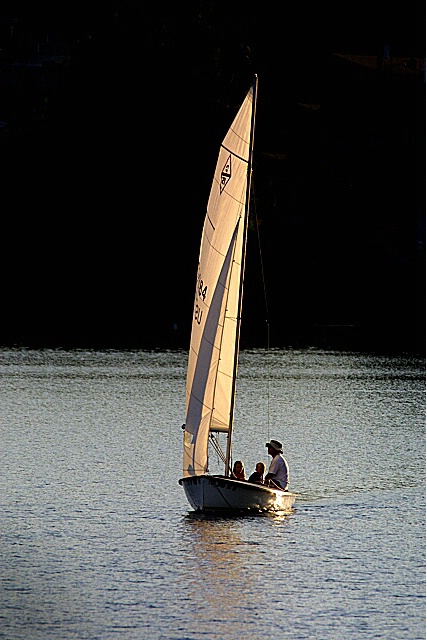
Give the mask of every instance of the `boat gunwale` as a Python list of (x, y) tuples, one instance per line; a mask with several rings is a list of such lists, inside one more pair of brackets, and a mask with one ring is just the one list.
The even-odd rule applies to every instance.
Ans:
[(218, 474), (213, 475), (205, 474), (200, 474), (202, 475), (187, 476), (178, 480), (178, 482), (181, 486), (186, 481), (205, 478), (209, 481), (214, 479), (218, 479), (222, 481), (229, 482), (232, 484), (237, 485), (245, 489), (250, 490), (256, 489), (264, 492), (282, 495), (296, 496), (297, 494), (288, 490), (270, 487), (256, 483), (252, 483), (246, 480), (242, 480)]

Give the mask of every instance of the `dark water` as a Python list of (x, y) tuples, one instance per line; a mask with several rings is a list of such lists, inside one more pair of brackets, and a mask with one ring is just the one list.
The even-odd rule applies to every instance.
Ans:
[(186, 352), (72, 352), (4, 350), (0, 352), (1, 397), (0, 414), (1, 443), (0, 638), (11, 640), (134, 639), (219, 640), (237, 637), (253, 640), (262, 638), (321, 639), (425, 639), (425, 359), (411, 355), (385, 356), (313, 350), (241, 353), (233, 454), (243, 459), (248, 473), (259, 459), (268, 462), (264, 443), (273, 436), (283, 441), (291, 472), (291, 489), (299, 494), (293, 515), (219, 519), (192, 514), (180, 485), (185, 394)]

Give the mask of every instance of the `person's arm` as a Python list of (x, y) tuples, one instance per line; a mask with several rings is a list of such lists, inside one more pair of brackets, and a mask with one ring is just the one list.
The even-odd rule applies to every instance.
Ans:
[(279, 471), (281, 464), (282, 458), (278, 455), (276, 455), (272, 460), (267, 474), (265, 483), (268, 484), (270, 480), (275, 480)]
[(287, 463), (285, 460), (284, 464), (285, 474), (285, 487), (283, 488), (287, 489), (289, 485), (289, 468)]
[(277, 464), (276, 457), (274, 457), (270, 464), (269, 470), (265, 477), (265, 481), (266, 483), (277, 474)]

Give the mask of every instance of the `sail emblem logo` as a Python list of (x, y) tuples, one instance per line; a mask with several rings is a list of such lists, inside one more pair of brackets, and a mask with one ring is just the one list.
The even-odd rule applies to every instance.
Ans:
[(220, 193), (221, 195), (223, 191), (231, 178), (232, 174), (231, 165), (231, 154), (230, 154), (221, 172), (220, 189)]

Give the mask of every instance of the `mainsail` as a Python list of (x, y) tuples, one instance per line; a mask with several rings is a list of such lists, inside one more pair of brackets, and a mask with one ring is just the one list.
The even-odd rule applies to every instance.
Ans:
[(205, 474), (208, 466), (208, 445), (210, 432), (227, 432), (231, 439), (240, 323), (240, 316), (247, 220), (247, 203), (250, 185), (250, 171), (256, 91), (256, 80), (248, 93), (221, 145), (207, 207), (200, 248), (186, 385), (186, 419), (184, 437), (183, 477)]

